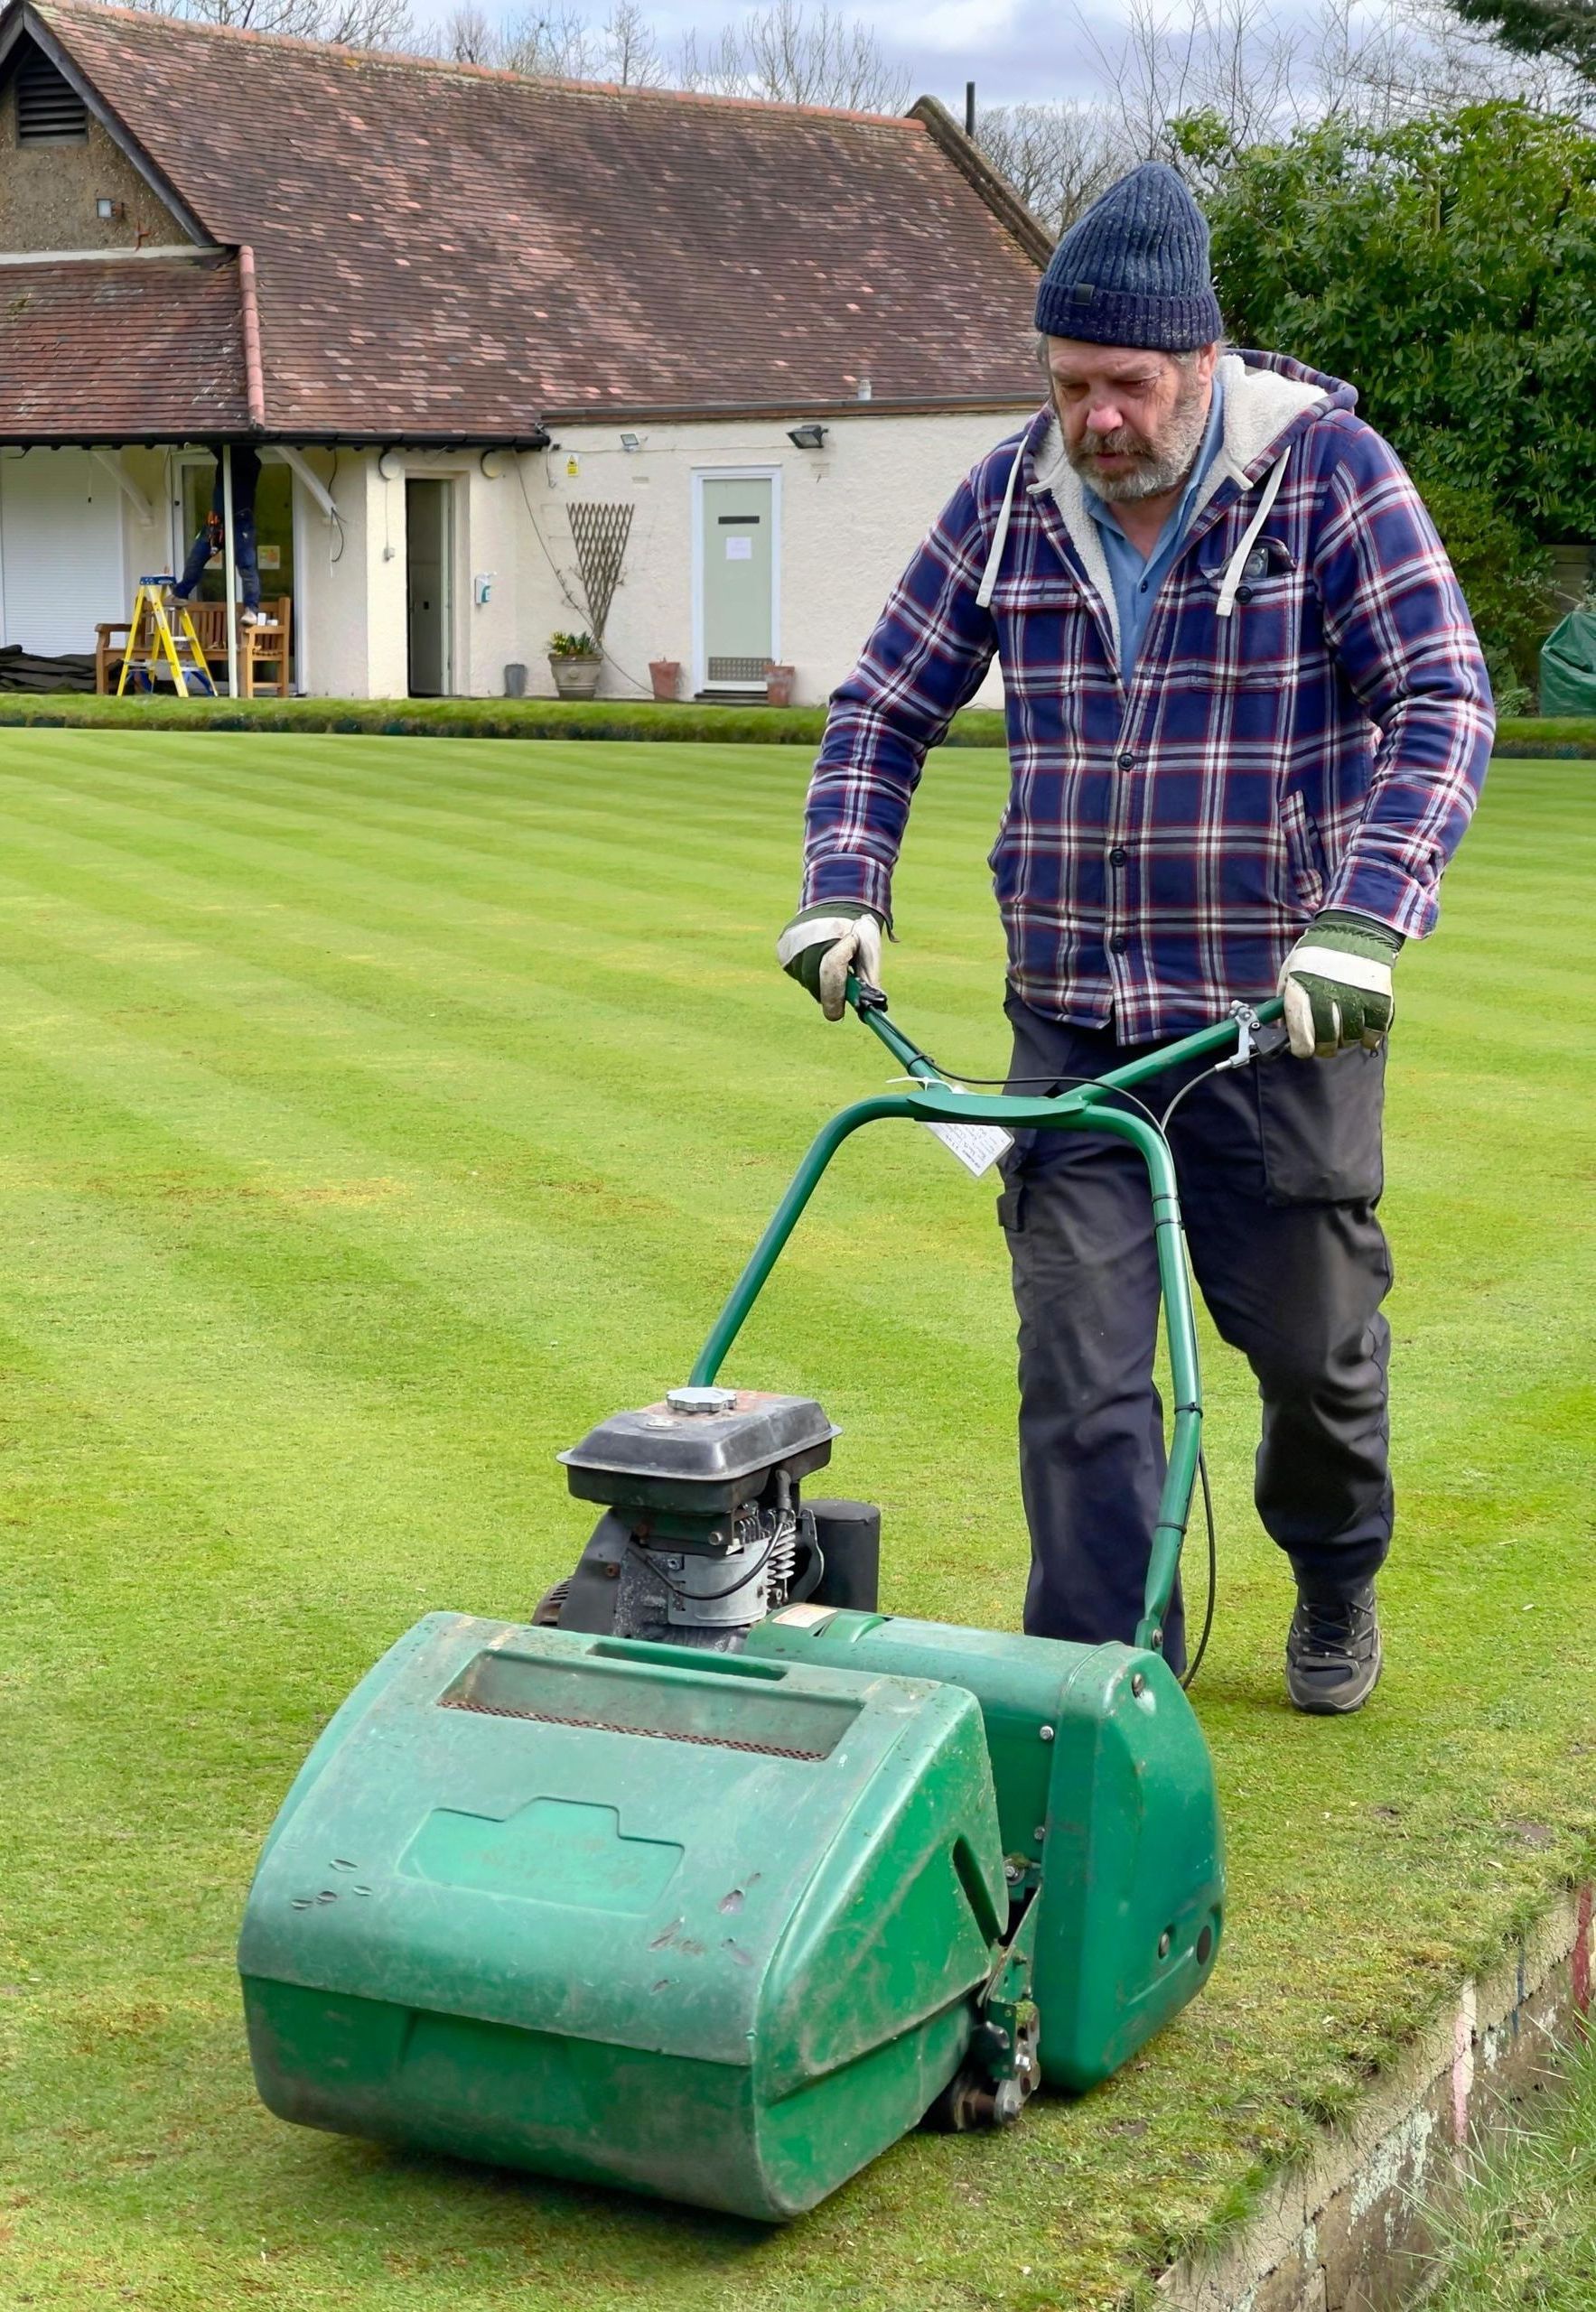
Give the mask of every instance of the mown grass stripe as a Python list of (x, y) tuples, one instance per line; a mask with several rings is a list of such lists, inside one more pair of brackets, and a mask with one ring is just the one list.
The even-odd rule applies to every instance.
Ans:
[[(1384, 1586), (1392, 1673), (1366, 1719), (1330, 1729), (1289, 1717), (1279, 1698), (1283, 1569), (1249, 1514), (1252, 1384), (1233, 1358), (1208, 1362), (1223, 1560), (1219, 1633), (1199, 1692), (1230, 1821), (1234, 1913), (1213, 1990), (1134, 2067), (1083, 2105), (1050, 2104), (998, 2143), (913, 2140), (805, 2225), (770, 2240), (602, 2197), (476, 2175), (285, 2130), (257, 2112), (243, 2073), (228, 1949), (254, 1845), (313, 1728), (395, 1627), (430, 1603), (525, 1605), (574, 1532), (553, 1449), (674, 1372), (817, 1116), (885, 1073), (856, 1030), (824, 1030), (766, 956), (789, 897), (802, 764), (773, 761), (714, 816), (724, 758), (683, 754), (664, 787), (639, 750), (470, 750), (34, 734), (0, 743), (0, 1244), (1, 1518), (0, 1756), (19, 1762), (26, 1801), (0, 1811), (0, 2164), (27, 2203), (1, 2208), (0, 2285), (76, 2312), (128, 2290), (170, 2312), (248, 2301), (295, 2312), (457, 2312), (460, 2305), (695, 2312), (966, 2312), (1106, 2301), (1290, 2150), (1591, 1843), (1585, 1636), (1596, 1594), (1582, 1528), (1589, 1373), (1588, 1072), (1577, 1053), (1590, 817), (1563, 774), (1498, 766), (1479, 826), (1449, 881), (1443, 937), (1402, 960), (1390, 1130), (1402, 1536)], [(949, 1618), (1012, 1622), (1025, 1552), (1012, 1460), (1012, 1319), (987, 1198), (917, 1133), (853, 1142), (739, 1354), (748, 1377), (815, 1388), (845, 1427), (835, 1478), (884, 1502), (891, 1601)], [(907, 941), (890, 959), (901, 1016), (952, 1059), (996, 1061), (999, 948), (983, 866), (995, 766), (966, 757), (927, 779), (901, 882)]]

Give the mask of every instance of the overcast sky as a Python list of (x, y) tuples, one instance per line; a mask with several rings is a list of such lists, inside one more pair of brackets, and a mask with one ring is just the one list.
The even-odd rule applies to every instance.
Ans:
[[(1088, 42), (1080, 15), (1066, 0), (878, 0), (878, 5), (854, 12), (871, 25), (886, 53), (909, 70), (916, 93), (937, 94), (953, 109), (962, 108), (966, 80), (975, 79), (980, 103), (1041, 100), (1087, 93), (1091, 81)], [(705, 20), (705, 10), (691, 0), (667, 0), (651, 10), (661, 28)], [(1112, 45), (1120, 12), (1109, 0), (1082, 12)], [(734, 5), (715, 8), (713, 21), (734, 20), (746, 11)]]
[[(1115, 45), (1122, 10), (1115, 0), (883, 0), (854, 10), (842, 0), (844, 11), (870, 24), (885, 53), (909, 72), (912, 95), (933, 93), (961, 115), (966, 81), (974, 79), (981, 104), (1057, 98), (1090, 93), (1092, 78), (1086, 23), (1100, 28), (1106, 46)], [(647, 13), (667, 52), (690, 27), (713, 34), (725, 23), (740, 21), (759, 0), (646, 0)], [(526, 6), (526, 0), (484, 0), (490, 14), (511, 19)], [(574, 0), (582, 14), (599, 21), (606, 13), (605, 0)]]

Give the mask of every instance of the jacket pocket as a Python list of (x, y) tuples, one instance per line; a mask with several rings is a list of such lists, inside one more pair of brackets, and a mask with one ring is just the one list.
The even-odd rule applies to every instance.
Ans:
[(1213, 671), (1225, 685), (1238, 689), (1265, 689), (1285, 695), (1299, 685), (1305, 657), (1322, 653), (1323, 644), (1309, 619), (1306, 581), (1285, 548), (1274, 539), (1266, 539), (1252, 549), (1227, 618), (1218, 618), (1218, 602), (1229, 568), (1229, 555), (1199, 568), (1195, 579), (1209, 634), (1207, 651)]
[(1309, 912), (1316, 913), (1323, 907), (1327, 885), (1326, 866), (1320, 834), (1299, 792), (1288, 791), (1282, 799), (1280, 815), (1293, 896)]
[(1327, 1058), (1302, 1060), (1280, 1058), (1255, 1069), (1266, 1200), (1273, 1206), (1377, 1202), (1383, 1189), (1382, 1121), (1386, 1053), (1384, 1044), (1374, 1052), (1356, 1047)]
[(1069, 702), (1084, 677), (1111, 676), (1113, 671), (1101, 665), (1094, 614), (1082, 590), (1069, 573), (1060, 571), (1034, 578), (1008, 580), (994, 591), (992, 607), (1006, 695), (1030, 706), (1041, 700)]

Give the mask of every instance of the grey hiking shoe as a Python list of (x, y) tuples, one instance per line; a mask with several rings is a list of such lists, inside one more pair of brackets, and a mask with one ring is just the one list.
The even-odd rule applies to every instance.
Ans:
[(1382, 1668), (1382, 1646), (1372, 1580), (1359, 1585), (1347, 1597), (1311, 1594), (1301, 1587), (1286, 1644), (1286, 1684), (1290, 1701), (1297, 1710), (1311, 1714), (1346, 1714), (1360, 1709), (1377, 1685)]

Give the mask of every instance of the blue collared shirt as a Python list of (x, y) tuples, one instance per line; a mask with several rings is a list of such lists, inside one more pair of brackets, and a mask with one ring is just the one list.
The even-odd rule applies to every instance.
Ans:
[(1151, 555), (1145, 559), (1124, 531), (1116, 509), (1087, 487), (1084, 495), (1103, 545), (1113, 588), (1118, 624), (1121, 680), (1128, 687), (1134, 674), (1162, 583), (1187, 533), (1199, 489), (1220, 445), (1223, 433), (1223, 384), (1216, 372), (1207, 424), (1185, 489), (1161, 532)]

